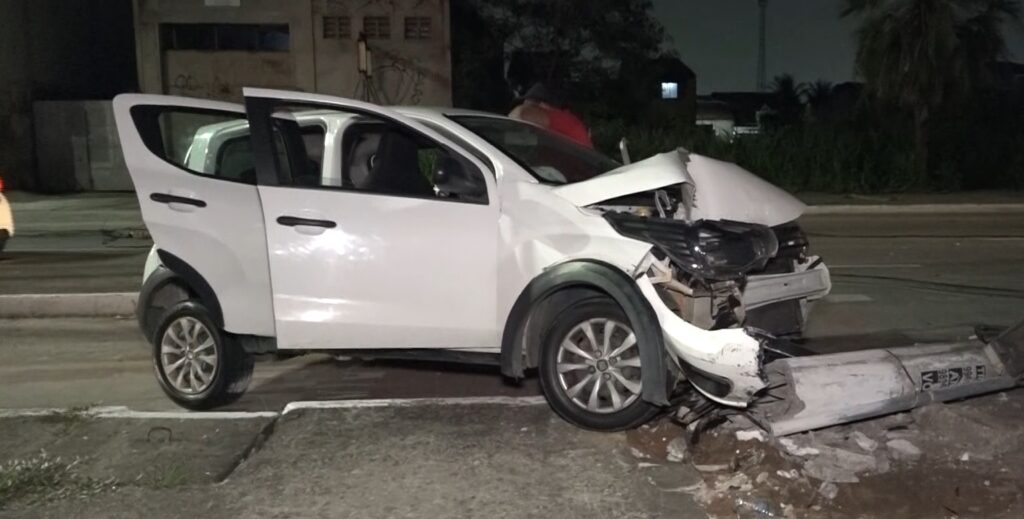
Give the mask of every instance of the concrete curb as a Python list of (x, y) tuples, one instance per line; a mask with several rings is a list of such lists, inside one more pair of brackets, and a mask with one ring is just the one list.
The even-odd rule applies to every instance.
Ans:
[(134, 316), (138, 294), (133, 292), (120, 293), (44, 294), (28, 294), (0, 295), (0, 318), (68, 317)]
[(814, 205), (808, 206), (804, 214), (812, 215), (905, 214), (970, 214), (1013, 213), (1024, 212), (1024, 203), (985, 204), (963, 203), (945, 204), (890, 204), (862, 205), (858, 204), (842, 205)]

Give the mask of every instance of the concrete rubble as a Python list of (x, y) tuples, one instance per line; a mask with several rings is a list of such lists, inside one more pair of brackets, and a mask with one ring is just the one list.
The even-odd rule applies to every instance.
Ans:
[(766, 501), (799, 517), (874, 517), (878, 516), (1021, 517), (1024, 512), (1024, 499), (1019, 491), (1024, 485), (1024, 436), (1019, 433), (1024, 424), (1024, 389), (947, 404), (934, 404), (903, 413), (777, 438), (756, 434), (756, 426), (743, 417), (730, 417), (726, 423), (702, 434), (699, 443), (690, 446), (689, 454), (705, 482), (692, 489), (694, 497), (708, 508), (710, 517), (736, 517), (734, 505), (737, 499)]

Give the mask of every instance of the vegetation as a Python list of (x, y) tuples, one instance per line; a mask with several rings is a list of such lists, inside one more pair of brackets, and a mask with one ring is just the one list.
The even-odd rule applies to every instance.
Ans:
[(115, 479), (101, 480), (81, 475), (78, 471), (80, 463), (78, 459), (68, 461), (58, 457), (54, 457), (45, 452), (41, 452), (29, 458), (12, 460), (0, 465), (0, 511), (16, 503), (31, 504), (52, 500), (74, 497), (86, 497), (118, 488), (119, 484)]
[(935, 113), (966, 95), (975, 93), (987, 83), (990, 65), (1005, 52), (1004, 22), (1020, 19), (1020, 6), (1018, 0), (845, 0), (842, 15), (860, 17), (861, 24), (857, 34), (859, 42), (856, 64), (871, 93), (880, 101), (892, 103), (912, 113), (914, 130), (914, 171), (921, 179), (929, 173), (928, 165), (932, 120)]
[[(623, 64), (648, 63), (665, 55), (663, 31), (652, 15), (650, 0), (597, 1), (571, 0), (552, 2), (541, 0), (466, 0), (453, 9), (453, 37), (468, 39), (453, 44), (453, 88), (457, 105), (506, 112), (512, 103), (511, 89), (536, 79), (554, 83), (570, 94), (570, 106), (590, 124), (597, 147), (617, 158), (619, 138), (627, 137), (634, 161), (682, 146), (688, 150), (736, 163), (790, 190), (840, 192), (944, 191), (966, 189), (1024, 189), (1024, 88), (996, 80), (997, 61), (1004, 56), (1004, 27), (1020, 20), (1020, 0), (843, 0), (840, 16), (855, 18), (859, 22), (856, 70), (863, 84), (801, 83), (788, 74), (774, 78), (770, 99), (773, 114), (765, 119), (761, 134), (720, 139), (686, 121), (673, 121), (665, 110), (662, 117), (650, 117), (633, 101), (653, 95), (622, 76)], [(517, 54), (528, 58), (526, 74), (511, 78)], [(505, 82), (504, 63), (510, 63), (509, 84)]]

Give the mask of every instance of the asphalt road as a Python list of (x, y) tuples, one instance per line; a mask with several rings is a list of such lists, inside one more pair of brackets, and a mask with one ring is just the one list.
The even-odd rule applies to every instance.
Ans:
[[(833, 272), (834, 294), (814, 307), (807, 329), (809, 347), (822, 351), (891, 346), (922, 340), (965, 339), (977, 323), (1005, 325), (1024, 317), (1024, 213), (1019, 213), (942, 216), (938, 215), (820, 216), (803, 219), (815, 252), (823, 256)], [(141, 410), (173, 408), (156, 387), (146, 347), (132, 320), (102, 319), (49, 319), (41, 320), (0, 320), (0, 408), (59, 407), (96, 404), (125, 405)], [(539, 393), (535, 378), (516, 386), (502, 379), (495, 369), (419, 363), (339, 361), (322, 354), (284, 360), (268, 360), (258, 364), (252, 389), (234, 408), (250, 410), (276, 410), (292, 400), (439, 396), (528, 395)], [(145, 251), (142, 247), (92, 250), (81, 262), (82, 253), (12, 250), (0, 264), (0, 288), (9, 293), (17, 286), (47, 287), (88, 286), (86, 291), (129, 290), (135, 285)]]

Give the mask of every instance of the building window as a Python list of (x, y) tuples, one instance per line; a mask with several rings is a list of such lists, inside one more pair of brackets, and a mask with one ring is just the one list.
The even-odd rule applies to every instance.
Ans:
[(418, 39), (423, 40), (431, 38), (431, 18), (427, 17), (406, 17), (404, 21), (405, 24), (404, 29), (405, 39), (409, 40), (410, 39), (414, 40)]
[(391, 33), (390, 18), (386, 16), (366, 16), (363, 20), (363, 32), (367, 39), (390, 39)]
[(351, 38), (351, 19), (347, 16), (323, 16), (323, 38), (328, 39), (347, 39)]
[(289, 26), (285, 24), (160, 24), (162, 50), (234, 51), (288, 52), (290, 48), (290, 35)]
[(678, 99), (679, 92), (678, 91), (678, 82), (661, 82), (661, 99)]

